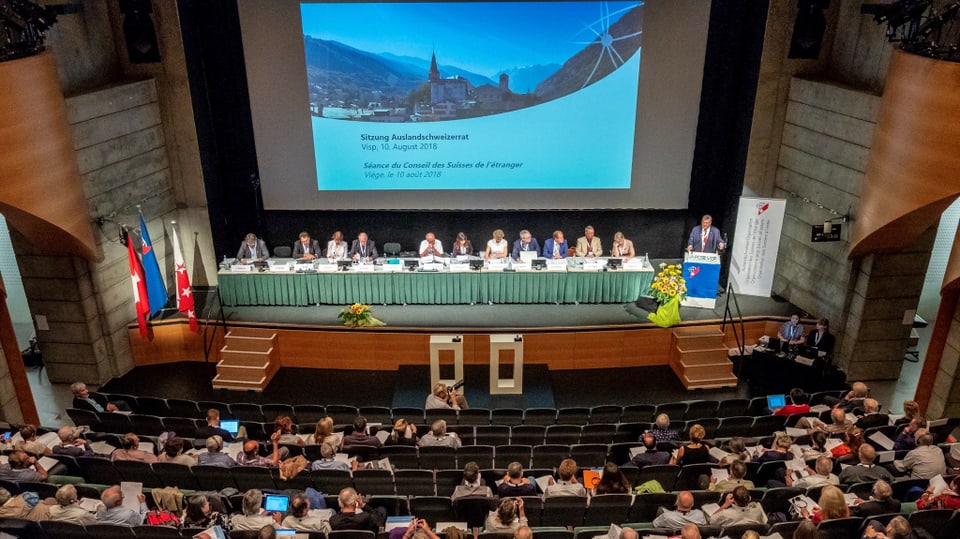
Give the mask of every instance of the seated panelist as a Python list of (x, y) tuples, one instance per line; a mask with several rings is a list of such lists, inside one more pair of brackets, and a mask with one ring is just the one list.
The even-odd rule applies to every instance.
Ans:
[(304, 231), (299, 234), (299, 240), (293, 245), (292, 256), (296, 259), (314, 259), (320, 256), (320, 249), (319, 242), (311, 239), (310, 234)]
[(546, 258), (558, 259), (567, 258), (568, 254), (568, 244), (564, 237), (563, 232), (559, 230), (556, 230), (551, 238), (545, 241), (542, 254)]
[(504, 232), (500, 229), (493, 230), (493, 238), (487, 242), (484, 258), (485, 260), (496, 259), (505, 259), (508, 255), (508, 243), (504, 238)]
[(817, 348), (818, 352), (822, 352), (824, 354), (828, 354), (832, 353), (834, 347), (835, 341), (834, 335), (829, 330), (829, 321), (825, 318), (819, 318), (816, 324), (816, 328), (811, 330), (807, 336), (806, 341), (806, 345), (812, 347)]
[(254, 262), (259, 262), (269, 258), (270, 254), (264, 241), (260, 239), (253, 233), (248, 233), (238, 251), (236, 258), (243, 264)]
[(429, 232), (425, 235), (425, 239), (420, 242), (419, 255), (422, 258), (443, 257), (444, 253), (442, 243), (438, 240), (433, 232)]
[(540, 256), (540, 247), (538, 241), (531, 234), (528, 230), (520, 230), (519, 237), (514, 243), (512, 253), (512, 258), (519, 261), (521, 257), (520, 252), (533, 252), (536, 256)]
[(602, 256), (602, 247), (601, 240), (595, 236), (595, 229), (591, 226), (587, 226), (585, 229), (584, 236), (577, 239), (575, 253), (577, 257), (598, 257)]
[(628, 260), (636, 256), (633, 244), (631, 240), (625, 238), (622, 232), (619, 231), (615, 233), (613, 243), (611, 250), (610, 256), (625, 259), (623, 260)]
[(347, 255), (350, 258), (356, 261), (363, 259), (368, 261), (378, 257), (378, 253), (374, 241), (370, 240), (365, 232), (361, 232), (358, 236), (352, 243), (351, 248)]
[(327, 258), (331, 260), (345, 260), (347, 257), (348, 247), (347, 243), (343, 239), (343, 235), (341, 231), (337, 230), (332, 234), (330, 242), (328, 241), (326, 253)]
[(451, 250), (451, 254), (454, 256), (467, 256), (473, 254), (473, 247), (470, 241), (464, 232), (459, 232), (456, 237)]

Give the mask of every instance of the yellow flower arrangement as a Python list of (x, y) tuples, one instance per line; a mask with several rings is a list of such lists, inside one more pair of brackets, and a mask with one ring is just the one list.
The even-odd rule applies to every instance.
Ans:
[(348, 327), (362, 327), (383, 326), (385, 323), (372, 316), (372, 311), (369, 305), (355, 303), (341, 310), (337, 317), (342, 320), (344, 325)]
[(678, 296), (680, 300), (684, 300), (687, 289), (685, 280), (682, 275), (682, 267), (675, 264), (660, 264), (661, 271), (657, 274), (650, 287), (650, 291), (657, 302), (662, 305), (674, 298)]

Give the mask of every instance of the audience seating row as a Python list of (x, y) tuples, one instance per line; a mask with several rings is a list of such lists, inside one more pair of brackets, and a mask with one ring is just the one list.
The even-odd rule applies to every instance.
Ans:
[[(505, 425), (533, 424), (538, 425), (637, 422), (653, 421), (658, 414), (665, 413), (675, 420), (686, 420), (704, 417), (725, 417), (768, 414), (765, 396), (751, 399), (699, 400), (655, 404), (605, 405), (589, 407), (535, 408), (522, 409), (516, 408), (471, 408), (459, 411), (440, 409), (426, 410), (414, 407), (399, 407), (357, 406), (341, 404), (286, 404), (226, 403), (215, 401), (197, 401), (116, 394), (106, 394), (110, 401), (122, 400), (129, 404), (134, 413), (164, 417), (204, 417), (207, 409), (219, 409), (221, 417), (253, 422), (271, 422), (279, 415), (288, 415), (298, 423), (314, 423), (322, 417), (329, 416), (340, 422), (352, 421), (353, 416), (362, 415), (373, 423), (388, 423), (400, 416), (412, 422), (446, 419), (451, 423), (474, 425), (500, 424)], [(811, 395), (812, 405), (822, 401), (825, 396), (837, 397), (842, 392), (828, 391)]]

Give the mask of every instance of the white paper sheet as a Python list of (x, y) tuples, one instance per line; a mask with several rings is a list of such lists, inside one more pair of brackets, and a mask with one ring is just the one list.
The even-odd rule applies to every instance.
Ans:
[(123, 498), (122, 506), (138, 513), (140, 509), (140, 502), (138, 498), (142, 493), (142, 483), (138, 482), (121, 482), (120, 485)]

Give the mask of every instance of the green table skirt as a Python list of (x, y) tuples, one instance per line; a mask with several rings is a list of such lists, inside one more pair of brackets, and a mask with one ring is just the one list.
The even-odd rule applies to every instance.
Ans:
[(653, 274), (648, 271), (608, 271), (604, 272), (485, 272), (439, 273), (406, 272), (396, 273), (256, 273), (250, 274), (223, 272), (219, 273), (219, 288), (223, 304), (227, 306), (249, 305), (266, 306), (302, 306), (318, 304), (345, 305), (355, 303), (378, 304), (465, 304), (485, 302), (502, 303), (619, 303), (632, 302), (649, 287)]

